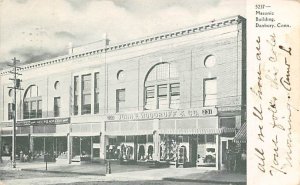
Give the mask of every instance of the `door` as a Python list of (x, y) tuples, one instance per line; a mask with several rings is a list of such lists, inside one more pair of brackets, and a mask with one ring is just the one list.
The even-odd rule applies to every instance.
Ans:
[(231, 138), (225, 137), (221, 137), (221, 148), (220, 159), (221, 169), (225, 169), (227, 164), (226, 165), (227, 159), (227, 155), (228, 151), (233, 145), (233, 138), (229, 137)]

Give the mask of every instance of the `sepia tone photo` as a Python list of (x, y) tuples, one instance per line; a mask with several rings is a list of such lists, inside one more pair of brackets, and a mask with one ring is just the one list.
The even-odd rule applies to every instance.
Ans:
[[(52, 1), (24, 0), (0, 0), (0, 163), (0, 184), (181, 184), (247, 184), (247, 159), (251, 164), (251, 169), (257, 169), (256, 159), (249, 161), (249, 152), (258, 152), (264, 157), (260, 149), (247, 147), (247, 113), (256, 116), (247, 106), (249, 91), (259, 94), (256, 86), (247, 87), (249, 79), (255, 81), (256, 77), (248, 79), (248, 58), (247, 34), (254, 31), (248, 29), (247, 1), (223, 0), (152, 1), (140, 0), (56, 0)], [(275, 19), (268, 18), (272, 15), (263, 10), (259, 10), (255, 24), (258, 28), (290, 27), (283, 23), (270, 25), (264, 23)], [(257, 6), (258, 9), (266, 6)]]

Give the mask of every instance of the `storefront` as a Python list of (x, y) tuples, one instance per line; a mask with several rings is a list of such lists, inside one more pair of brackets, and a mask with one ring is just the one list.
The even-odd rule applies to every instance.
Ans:
[(216, 108), (212, 107), (200, 108), (181, 110), (151, 111), (140, 112), (109, 115), (105, 124), (105, 129), (106, 143), (105, 147), (106, 151), (106, 159), (122, 160), (143, 161), (152, 160), (166, 162), (172, 165), (188, 167), (206, 167), (219, 168), (223, 161), (222, 159), (223, 148), (227, 147), (229, 141), (223, 142), (226, 137), (233, 139), (235, 128), (220, 128), (219, 119)]

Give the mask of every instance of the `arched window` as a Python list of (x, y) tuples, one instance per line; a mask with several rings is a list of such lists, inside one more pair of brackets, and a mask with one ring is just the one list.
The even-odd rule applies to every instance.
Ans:
[(180, 96), (180, 86), (178, 74), (177, 70), (175, 66), (169, 63), (164, 62), (155, 65), (151, 68), (146, 76), (144, 87), (145, 91), (145, 99), (144, 108), (145, 110), (162, 109), (166, 109), (170, 108), (177, 109), (179, 108)]
[(32, 85), (28, 87), (25, 92), (23, 102), (23, 119), (37, 118), (41, 118), (42, 116), (42, 99), (41, 94), (39, 94), (38, 88), (36, 85)]

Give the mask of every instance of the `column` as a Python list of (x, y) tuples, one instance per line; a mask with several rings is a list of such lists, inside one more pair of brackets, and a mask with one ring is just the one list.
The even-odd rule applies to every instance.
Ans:
[(220, 160), (221, 162), (220, 157), (221, 157), (220, 152), (222, 151), (221, 148), (220, 136), (218, 135), (216, 135), (216, 168), (217, 170), (221, 170), (221, 167)]
[(154, 147), (153, 160), (160, 161), (160, 142), (159, 127), (159, 119), (154, 119), (153, 122), (153, 126), (154, 130), (153, 135), (153, 141)]
[(107, 136), (106, 137), (104, 133), (102, 133), (100, 137), (100, 159), (104, 159), (102, 160), (106, 159), (106, 145), (108, 141)]
[(34, 139), (32, 135), (33, 133), (33, 126), (30, 126), (30, 130), (29, 141), (30, 142), (29, 145), (30, 143), (29, 148), (32, 153), (34, 152)]
[(91, 161), (93, 161), (93, 156), (94, 158), (93, 153), (93, 136), (90, 137), (91, 147)]
[(67, 136), (67, 156), (68, 164), (71, 164), (72, 154), (72, 138), (69, 133)]
[(102, 160), (106, 159), (106, 147), (108, 140), (106, 136), (105, 130), (105, 126), (106, 122), (104, 120), (101, 124), (100, 122), (101, 126), (100, 133), (100, 150), (99, 154), (100, 159), (104, 159)]
[(29, 135), (29, 149), (33, 154), (34, 148), (34, 140), (33, 136)]

